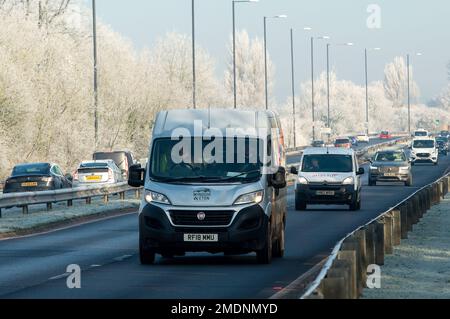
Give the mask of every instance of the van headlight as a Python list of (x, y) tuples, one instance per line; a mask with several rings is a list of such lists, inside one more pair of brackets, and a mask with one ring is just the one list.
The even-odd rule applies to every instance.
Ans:
[(353, 177), (349, 177), (345, 179), (342, 184), (345, 185), (354, 185), (355, 183), (355, 181)]
[(259, 191), (251, 193), (242, 195), (234, 202), (234, 205), (239, 205), (254, 204), (258, 204), (262, 202), (264, 197), (264, 191)]
[(168, 205), (171, 205), (171, 203), (169, 199), (165, 195), (151, 191), (147, 191), (146, 189), (145, 194), (145, 199), (147, 203), (156, 203)]
[(299, 177), (298, 179), (298, 183), (302, 185), (308, 185), (309, 183), (307, 179), (303, 177)]

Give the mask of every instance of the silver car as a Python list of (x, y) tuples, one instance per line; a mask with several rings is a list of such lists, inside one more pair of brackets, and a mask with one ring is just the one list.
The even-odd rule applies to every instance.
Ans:
[(82, 162), (77, 170), (74, 174), (73, 179), (73, 183), (74, 187), (87, 186), (93, 185), (114, 184), (124, 182), (122, 172), (118, 167), (113, 160), (103, 160), (101, 161), (90, 161)]
[(369, 186), (376, 186), (376, 182), (403, 182), (407, 186), (412, 186), (413, 182), (413, 178), (411, 170), (411, 164), (404, 151), (401, 150), (397, 151), (382, 151), (377, 153), (371, 161), (369, 180)]

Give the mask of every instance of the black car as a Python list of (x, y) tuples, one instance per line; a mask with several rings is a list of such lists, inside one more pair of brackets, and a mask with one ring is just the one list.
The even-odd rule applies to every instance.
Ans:
[(449, 138), (441, 136), (436, 138), (436, 144), (439, 150), (439, 153), (442, 155), (447, 156), (449, 151), (450, 151), (450, 147)]
[(46, 191), (70, 188), (72, 187), (72, 183), (63, 173), (61, 169), (58, 165), (50, 163), (32, 163), (30, 164), (22, 164), (15, 166), (10, 177), (6, 180), (3, 192), (4, 194), (11, 193), (29, 192)]
[(112, 152), (97, 152), (93, 154), (93, 161), (108, 160), (113, 160), (117, 166), (121, 169), (124, 179), (127, 180), (129, 175), (129, 170), (132, 165), (136, 163), (132, 153), (128, 151), (116, 151)]

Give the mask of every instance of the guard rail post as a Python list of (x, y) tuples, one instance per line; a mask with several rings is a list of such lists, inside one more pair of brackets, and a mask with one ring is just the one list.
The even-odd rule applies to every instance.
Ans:
[(364, 288), (362, 280), (363, 276), (362, 277), (362, 272), (366, 270), (362, 268), (364, 268), (363, 266), (361, 250), (360, 241), (355, 239), (356, 238), (350, 238), (343, 244), (342, 249), (344, 251), (354, 251), (356, 255), (356, 284), (357, 298), (360, 296)]
[(393, 246), (397, 246), (401, 245), (401, 213), (399, 209), (394, 209), (392, 212), (393, 219), (392, 236), (392, 244)]
[(441, 201), (443, 201), (441, 200), (445, 198), (444, 189), (444, 184), (443, 180), (441, 180), (438, 185), (439, 185), (439, 200)]
[(408, 239), (408, 221), (407, 206), (408, 205), (404, 204), (400, 206), (401, 216), (401, 239), (403, 240)]
[(416, 194), (411, 200), (413, 209), (412, 214), (413, 212), (413, 221), (414, 225), (418, 224), (420, 221), (420, 201), (418, 195)]
[(73, 205), (73, 200), (69, 200), (68, 199), (67, 204), (68, 207), (72, 207)]
[(393, 219), (391, 213), (387, 213), (383, 218), (384, 226), (384, 238), (385, 254), (388, 255), (394, 254), (393, 253), (392, 237)]
[(350, 262), (346, 260), (335, 260), (331, 268), (328, 272), (323, 286), (323, 291), (325, 298), (330, 299), (350, 299), (350, 279), (351, 275), (350, 270)]
[(23, 205), (25, 206), (22, 206), (22, 213), (23, 215), (27, 215), (29, 214), (29, 210), (27, 205)]
[(431, 187), (427, 187), (425, 190), (426, 195), (427, 211), (431, 209), (432, 205), (432, 196)]
[(407, 203), (407, 217), (408, 215), (407, 228), (408, 232), (411, 232), (413, 229), (414, 220), (413, 219), (413, 204), (411, 200), (408, 200)]
[(46, 206), (47, 211), (51, 211), (52, 209), (52, 203), (47, 203)]
[(352, 250), (347, 250), (343, 251), (341, 250), (338, 254), (338, 259), (347, 261), (349, 263), (350, 275), (348, 282), (349, 282), (349, 298), (352, 299), (356, 299), (358, 298), (357, 279), (357, 268), (356, 251)]
[(92, 198), (90, 197), (88, 197), (84, 200), (86, 200), (86, 205), (91, 205), (92, 203)]
[(374, 229), (373, 225), (368, 225), (365, 229), (366, 235), (365, 233), (366, 243), (366, 252), (367, 262), (369, 265), (375, 263), (375, 236)]
[(385, 253), (384, 234), (384, 223), (381, 221), (377, 221), (373, 223), (375, 224), (376, 245), (375, 258), (376, 256), (375, 263), (379, 266), (383, 266), (384, 264)]

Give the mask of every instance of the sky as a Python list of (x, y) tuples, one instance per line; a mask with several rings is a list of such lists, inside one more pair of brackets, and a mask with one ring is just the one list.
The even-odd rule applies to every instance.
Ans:
[[(446, 65), (450, 60), (450, 43), (448, 39), (450, 4), (448, 0), (262, 0), (257, 3), (237, 3), (237, 30), (246, 29), (252, 37), (263, 37), (263, 17), (284, 14), (288, 15), (287, 19), (269, 20), (267, 44), (269, 53), (276, 67), (274, 95), (279, 103), (284, 103), (291, 93), (290, 45), (289, 28), (295, 28), (296, 75), (297, 83), (310, 80), (310, 52), (309, 37), (327, 35), (331, 37), (330, 43), (353, 42), (353, 47), (336, 46), (331, 49), (331, 65), (336, 71), (339, 79), (352, 81), (360, 85), (364, 85), (364, 48), (380, 47), (382, 51), (373, 51), (369, 53), (369, 81), (384, 80), (383, 72), (385, 64), (392, 61), (395, 56), (404, 56), (408, 53), (412, 55), (411, 62), (414, 68), (414, 78), (421, 90), (420, 102), (426, 102), (437, 95), (448, 84)], [(191, 0), (97, 0), (97, 12), (99, 19), (133, 42), (137, 49), (153, 46), (158, 38), (174, 31), (191, 35)], [(231, 0), (195, 0), (196, 16), (196, 36), (197, 44), (206, 49), (215, 60), (218, 76), (223, 76), (227, 59), (227, 46), (232, 30)], [(315, 69), (318, 74), (326, 69), (326, 41), (316, 41)], [(368, 7), (375, 4), (380, 13), (368, 12)], [(367, 20), (375, 16), (374, 24), (369, 28)], [(305, 26), (312, 27), (311, 31), (302, 30)], [(419, 52), (424, 55), (416, 56)]]

